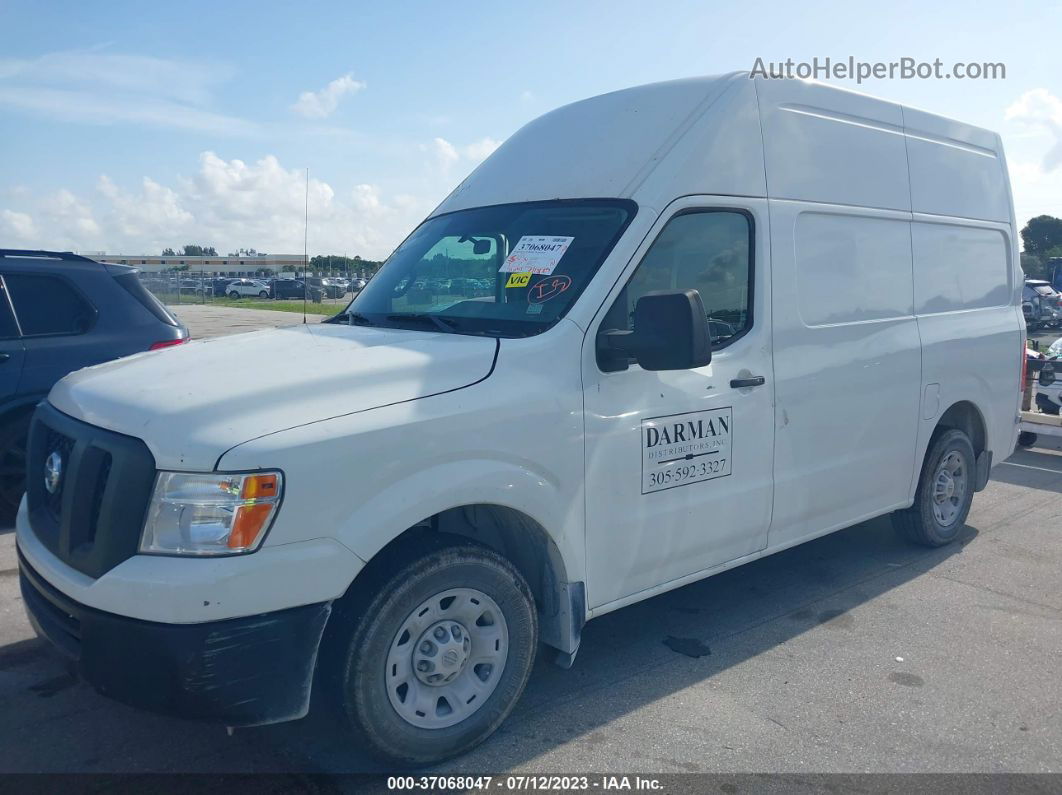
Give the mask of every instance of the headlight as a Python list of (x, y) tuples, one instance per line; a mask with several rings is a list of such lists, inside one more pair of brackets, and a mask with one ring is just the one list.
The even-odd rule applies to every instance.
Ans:
[(161, 472), (157, 476), (140, 542), (140, 553), (205, 556), (228, 555), (250, 552), (258, 548), (280, 505), (283, 482), (281, 472), (264, 472), (213, 474)]

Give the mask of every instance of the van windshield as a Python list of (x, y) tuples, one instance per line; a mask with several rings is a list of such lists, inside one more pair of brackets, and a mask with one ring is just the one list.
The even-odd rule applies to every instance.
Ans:
[(459, 211), (427, 220), (408, 237), (335, 321), (403, 328), (427, 328), (446, 332), (509, 337), (532, 336), (550, 327), (565, 314), (589, 282), (636, 212), (634, 202), (617, 200), (555, 201), (500, 205)]

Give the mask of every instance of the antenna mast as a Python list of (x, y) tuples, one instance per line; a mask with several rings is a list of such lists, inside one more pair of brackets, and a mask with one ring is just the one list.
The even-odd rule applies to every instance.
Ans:
[(308, 278), (307, 274), (308, 266), (308, 201), (309, 179), (309, 170), (307, 166), (306, 171), (305, 198), (304, 207), (304, 257), (303, 280), (304, 287), (303, 302), (303, 324), (307, 323), (307, 316), (306, 303)]

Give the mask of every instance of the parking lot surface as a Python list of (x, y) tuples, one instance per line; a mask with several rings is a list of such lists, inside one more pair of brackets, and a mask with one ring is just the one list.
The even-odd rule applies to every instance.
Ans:
[[(235, 308), (205, 304), (182, 304), (168, 307), (189, 330), (193, 339), (198, 339), (298, 324), (303, 323), (303, 316), (297, 313), (267, 310)], [(306, 323), (320, 322), (326, 316), (310, 314), (306, 314)]]
[[(996, 468), (987, 490), (977, 495), (961, 542), (936, 551), (910, 546), (893, 535), (887, 519), (876, 519), (589, 622), (574, 669), (562, 672), (541, 655), (524, 697), (500, 732), (477, 751), (438, 769), (442, 772), (895, 772), (922, 771), (1047, 772), (1062, 768), (1062, 445), (1022, 450)], [(300, 722), (227, 733), (222, 729), (143, 713), (102, 698), (73, 676), (64, 662), (32, 634), (19, 595), (14, 532), (0, 528), (0, 772), (356, 772), (380, 769), (331, 722), (316, 712)], [(198, 338), (302, 321), (301, 315), (186, 305), (176, 310)]]

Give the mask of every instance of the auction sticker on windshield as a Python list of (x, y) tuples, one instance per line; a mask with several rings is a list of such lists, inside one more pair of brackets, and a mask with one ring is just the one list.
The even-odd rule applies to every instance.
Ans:
[(573, 237), (555, 236), (532, 236), (526, 235), (521, 237), (506, 259), (499, 271), (505, 273), (519, 273), (526, 272), (539, 275), (548, 275), (552, 273), (574, 239)]
[(731, 475), (732, 429), (732, 407), (721, 408), (646, 419), (641, 421), (642, 465), (642, 495), (657, 491)]

